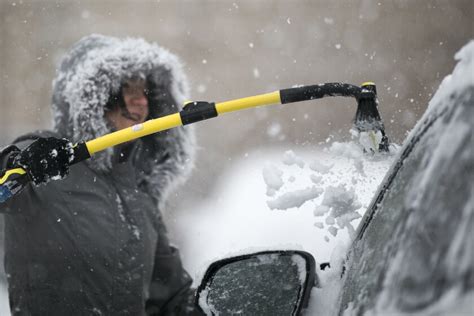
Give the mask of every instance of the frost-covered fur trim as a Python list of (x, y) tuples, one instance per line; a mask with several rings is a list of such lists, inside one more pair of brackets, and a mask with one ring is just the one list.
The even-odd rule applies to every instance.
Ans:
[[(128, 79), (139, 77), (147, 80), (155, 97), (149, 101), (150, 110), (154, 118), (179, 111), (184, 101), (188, 99), (189, 88), (180, 62), (176, 56), (155, 44), (151, 44), (142, 39), (130, 38), (121, 39), (99, 35), (90, 35), (77, 42), (67, 56), (63, 59), (56, 78), (53, 83), (53, 96), (52, 105), (54, 116), (54, 130), (75, 142), (97, 138), (112, 131), (104, 117), (104, 111), (111, 95), (118, 93), (122, 83)], [(189, 172), (192, 166), (194, 135), (191, 128), (179, 127), (147, 137), (144, 141), (146, 156), (137, 161), (143, 165), (142, 181), (161, 202), (176, 184)], [(103, 172), (111, 171), (114, 151), (109, 149), (95, 155), (87, 162), (92, 169)]]

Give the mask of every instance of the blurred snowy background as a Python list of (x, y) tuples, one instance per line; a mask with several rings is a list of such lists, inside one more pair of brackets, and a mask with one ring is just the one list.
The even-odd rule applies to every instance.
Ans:
[[(338, 81), (360, 84), (365, 81), (375, 81), (378, 85), (382, 113), (389, 135), (399, 143), (423, 112), (429, 99), (441, 80), (454, 66), (453, 54), (474, 35), (472, 17), (474, 12), (472, 0), (432, 1), (376, 1), (370, 0), (348, 1), (268, 1), (169, 1), (165, 0), (145, 1), (100, 1), (84, 0), (48, 1), (0, 0), (0, 127), (0, 145), (6, 144), (21, 132), (50, 127), (50, 112), (51, 82), (62, 55), (81, 37), (93, 33), (121, 36), (139, 36), (159, 43), (182, 57), (192, 83), (194, 99), (220, 101), (267, 92), (296, 85)], [(354, 100), (327, 100), (242, 112), (197, 125), (202, 148), (198, 166), (207, 167), (194, 181), (205, 181), (204, 189), (221, 172), (229, 157), (263, 146), (286, 144), (303, 146), (323, 140), (330, 134), (345, 138), (354, 112)], [(224, 125), (229, 132), (225, 135), (221, 132)]]
[[(376, 81), (378, 88), (381, 114), (385, 122), (387, 134), (399, 144), (424, 111), (430, 98), (444, 76), (451, 72), (454, 65), (453, 54), (474, 35), (473, 21), (474, 5), (471, 0), (395, 1), (358, 0), (354, 1), (268, 1), (181, 1), (171, 0), (143, 1), (98, 1), (86, 0), (48, 1), (0, 0), (0, 146), (8, 144), (16, 136), (29, 130), (49, 128), (51, 119), (50, 109), (51, 83), (62, 55), (81, 37), (93, 33), (102, 33), (107, 35), (143, 37), (168, 48), (182, 58), (193, 87), (192, 96), (194, 100), (222, 101), (271, 91), (296, 85), (339, 81), (357, 84), (367, 81)], [(343, 158), (332, 172), (335, 188), (343, 180), (351, 181), (349, 187), (357, 190), (362, 207), (368, 203), (362, 189), (373, 190), (386, 167), (371, 161), (363, 161), (365, 176), (360, 173), (360, 160), (329, 150), (334, 141), (349, 141), (349, 130), (355, 111), (355, 100), (336, 98), (283, 106), (254, 109), (228, 115), (196, 125), (200, 148), (195, 171), (190, 181), (176, 194), (167, 211), (172, 237), (183, 250), (185, 264), (193, 274), (199, 274), (200, 265), (211, 260), (228, 248), (228, 252), (254, 246), (270, 246), (269, 240), (310, 249), (314, 253), (318, 251), (308, 238), (313, 233), (321, 239), (328, 235), (330, 246), (336, 238), (326, 232), (327, 224), (323, 221), (324, 230), (315, 227), (314, 206), (309, 210), (270, 211), (265, 201), (269, 200), (262, 172), (268, 162), (278, 164), (285, 173), (285, 184), (306, 188), (302, 182), (299, 167), (292, 171), (281, 165), (284, 152), (291, 149), (308, 164), (316, 158), (328, 159), (327, 164)], [(330, 255), (330, 247), (320, 251), (323, 260)], [(361, 178), (352, 183), (354, 171)], [(284, 231), (284, 222), (293, 224)], [(371, 176), (371, 170), (378, 170), (377, 176)], [(322, 142), (329, 151), (321, 150)], [(227, 229), (234, 226), (233, 233)], [(348, 177), (338, 176), (341, 172)]]

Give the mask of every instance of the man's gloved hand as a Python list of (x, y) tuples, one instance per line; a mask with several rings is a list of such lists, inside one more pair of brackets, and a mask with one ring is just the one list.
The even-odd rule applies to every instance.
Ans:
[(58, 180), (64, 178), (69, 172), (69, 167), (74, 158), (73, 144), (68, 140), (64, 138), (60, 139), (53, 137), (46, 138), (40, 138), (36, 140), (23, 150), (16, 155), (13, 160), (13, 165), (25, 169), (33, 181), (36, 185), (47, 182), (51, 180)]

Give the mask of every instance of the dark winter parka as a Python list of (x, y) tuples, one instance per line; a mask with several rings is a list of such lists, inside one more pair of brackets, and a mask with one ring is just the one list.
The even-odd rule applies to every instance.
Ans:
[[(0, 206), (0, 212), (5, 213), (5, 268), (8, 276), (10, 303), (13, 314), (24, 315), (143, 315), (147, 313), (173, 314), (173, 305), (180, 305), (191, 283), (189, 276), (182, 268), (178, 252), (169, 245), (160, 213), (167, 196), (189, 171), (192, 159), (193, 136), (189, 128), (178, 128), (138, 140), (132, 145), (131, 154), (124, 158), (121, 148), (110, 149), (98, 154), (88, 161), (72, 166), (68, 178), (37, 187), (30, 186), (23, 192)], [(54, 132), (44, 132), (27, 135), (17, 140), (18, 147), (23, 147), (39, 136), (62, 136), (74, 142), (92, 139), (112, 131), (104, 117), (104, 109), (112, 96), (120, 92), (121, 84), (132, 77), (145, 79), (149, 89), (150, 116), (154, 118), (179, 111), (187, 95), (187, 84), (178, 59), (166, 50), (140, 39), (118, 39), (93, 34), (79, 41), (63, 61), (53, 87)]]

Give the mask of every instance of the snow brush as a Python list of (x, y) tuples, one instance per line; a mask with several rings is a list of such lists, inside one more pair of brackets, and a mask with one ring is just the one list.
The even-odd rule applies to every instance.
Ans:
[[(291, 88), (254, 96), (217, 103), (201, 101), (193, 102), (186, 102), (182, 110), (176, 113), (147, 121), (97, 138), (86, 142), (80, 142), (74, 146), (74, 159), (70, 164), (76, 164), (89, 158), (96, 153), (111, 147), (158, 132), (212, 118), (225, 113), (271, 104), (284, 104), (323, 98), (330, 96), (337, 96), (354, 97), (357, 101), (358, 105), (353, 127), (359, 132), (367, 134), (369, 141), (373, 143), (368, 147), (375, 151), (388, 151), (388, 139), (385, 134), (383, 123), (377, 108), (378, 104), (375, 83), (367, 82), (359, 86), (341, 83), (329, 83)], [(21, 168), (14, 168), (0, 173), (0, 203), (4, 202), (24, 189), (31, 179), (27, 171)]]

